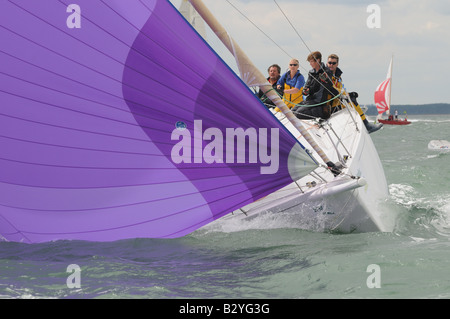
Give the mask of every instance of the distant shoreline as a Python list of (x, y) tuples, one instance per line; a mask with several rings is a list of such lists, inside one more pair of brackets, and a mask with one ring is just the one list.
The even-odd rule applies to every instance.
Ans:
[[(444, 103), (432, 103), (434, 104), (410, 105), (391, 105), (391, 111), (392, 115), (397, 109), (399, 116), (404, 115), (405, 110), (408, 115), (425, 115), (446, 114), (450, 114), (450, 104)], [(368, 115), (377, 115), (378, 113), (375, 105), (365, 105), (368, 109), (366, 113)]]

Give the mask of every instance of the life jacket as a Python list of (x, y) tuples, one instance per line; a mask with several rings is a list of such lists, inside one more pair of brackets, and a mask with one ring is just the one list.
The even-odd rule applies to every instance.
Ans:
[[(284, 93), (283, 96), (283, 100), (284, 102), (290, 109), (294, 107), (299, 104), (303, 101), (303, 88), (302, 86), (298, 92), (294, 94), (290, 94)], [(286, 78), (290, 75), (289, 71), (284, 74), (283, 75), (281, 79), (284, 83), (284, 91), (292, 89), (296, 87), (290, 85), (286, 83)], [(297, 72), (292, 80), (294, 84), (297, 81), (298, 77), (302, 76), (300, 72), (297, 71)], [(275, 111), (280, 111), (279, 108), (275, 108)]]
[[(344, 93), (342, 79), (341, 77), (343, 73), (338, 67), (335, 73), (332, 78), (333, 86), (339, 93)], [(350, 95), (351, 99), (350, 98), (351, 103), (358, 113), (363, 121), (366, 120), (366, 116), (365, 116), (364, 112), (359, 105), (356, 99), (357, 98), (357, 94), (351, 91)], [(341, 109), (341, 108), (345, 108), (345, 104), (341, 103), (340, 99), (336, 97), (331, 103), (331, 113), (333, 113)], [(330, 94), (329, 93), (328, 98), (328, 99), (332, 99), (334, 97)]]
[[(283, 97), (285, 103), (290, 109), (294, 107), (298, 104), (303, 101), (303, 96), (302, 91), (303, 93), (303, 86), (297, 93), (293, 94), (284, 94)], [(284, 86), (284, 91), (294, 88), (295, 87), (288, 85), (286, 82)]]
[[(335, 75), (334, 74), (332, 78), (333, 86), (339, 93), (343, 93), (343, 87), (342, 80), (341, 76), (343, 72), (338, 68), (337, 69)], [(344, 106), (340, 101), (338, 97), (332, 101), (331, 102), (331, 113), (333, 113), (337, 111), (342, 108), (345, 108), (345, 104)], [(328, 100), (330, 100), (334, 97), (330, 94), (328, 94)]]

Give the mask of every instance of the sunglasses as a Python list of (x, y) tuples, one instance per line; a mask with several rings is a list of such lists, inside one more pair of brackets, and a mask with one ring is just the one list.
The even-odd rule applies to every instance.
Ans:
[(338, 63), (336, 62), (328, 62), (328, 64), (332, 65), (336, 65)]
[(290, 66), (298, 66), (298, 64), (290, 64)]

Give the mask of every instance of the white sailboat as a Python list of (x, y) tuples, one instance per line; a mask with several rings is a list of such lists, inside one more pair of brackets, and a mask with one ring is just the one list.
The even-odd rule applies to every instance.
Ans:
[[(249, 86), (259, 86), (274, 103), (280, 108), (281, 112), (272, 111), (281, 123), (304, 145), (309, 146), (309, 152), (322, 165), (307, 176), (255, 202), (235, 211), (221, 220), (238, 219), (250, 221), (260, 216), (286, 216), (291, 222), (291, 226), (316, 231), (333, 231), (346, 233), (355, 232), (370, 232), (375, 231), (392, 232), (395, 222), (392, 217), (385, 214), (379, 206), (388, 197), (388, 188), (383, 168), (376, 149), (359, 115), (351, 103), (347, 92), (343, 92), (341, 100), (345, 107), (325, 121), (312, 120), (302, 121), (298, 120), (273, 91), (263, 75), (251, 62), (227, 32), (213, 16), (200, 0), (190, 0), (195, 8), (236, 58), (243, 80)], [(335, 163), (342, 169), (339, 175), (335, 176), (330, 169), (330, 162)]]
[[(288, 217), (290, 226), (320, 231), (354, 232), (389, 231), (393, 229), (392, 219), (379, 208), (389, 193), (383, 169), (375, 147), (347, 92), (341, 92), (340, 100), (344, 108), (325, 120), (300, 120), (290, 111), (265, 78), (200, 0), (190, 0), (192, 5), (236, 58), (240, 74), (239, 78), (168, 0), (101, 1), (79, 0), (76, 6), (68, 5), (67, 24), (61, 23), (61, 16), (48, 13), (61, 12), (61, 1), (53, 0), (42, 6), (34, 2), (6, 1), (0, 12), (2, 22), (0, 47), (2, 54), (1, 72), (0, 157), (0, 240), (29, 243), (63, 240), (112, 241), (133, 238), (174, 238), (184, 236), (215, 221), (230, 219), (242, 224), (261, 216)], [(259, 86), (282, 112), (268, 110), (248, 87)]]
[[(389, 67), (387, 75), (385, 80), (379, 84), (375, 92), (374, 96), (375, 104), (377, 108), (378, 112), (377, 120), (379, 123), (391, 125), (406, 125), (412, 123), (406, 119), (402, 120), (398, 120), (398, 114), (391, 114), (391, 103), (392, 81), (393, 60), (392, 56)], [(383, 115), (385, 112), (387, 116), (388, 114), (388, 119), (383, 119)]]

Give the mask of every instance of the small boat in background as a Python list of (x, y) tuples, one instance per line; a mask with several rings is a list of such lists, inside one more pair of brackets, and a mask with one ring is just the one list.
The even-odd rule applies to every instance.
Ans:
[(406, 119), (408, 118), (401, 119), (403, 120), (395, 119), (394, 116), (390, 115), (388, 119), (387, 120), (383, 119), (377, 119), (378, 122), (383, 124), (394, 125), (408, 125), (412, 123)]
[[(412, 123), (406, 119), (406, 115), (403, 120), (399, 120), (397, 110), (395, 113), (395, 117), (390, 113), (391, 101), (392, 74), (393, 59), (392, 57), (391, 60), (386, 79), (381, 83), (380, 83), (375, 92), (374, 98), (375, 102), (378, 112), (377, 122), (384, 124), (391, 125), (407, 125)], [(385, 113), (389, 116), (387, 120), (382, 118), (383, 113)]]

